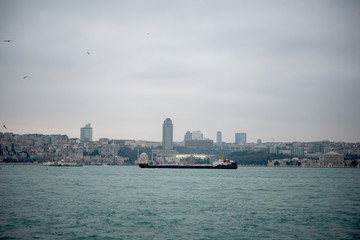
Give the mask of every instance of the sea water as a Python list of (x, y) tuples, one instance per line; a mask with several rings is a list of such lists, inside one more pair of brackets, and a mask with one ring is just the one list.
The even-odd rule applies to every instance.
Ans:
[(105, 166), (59, 167), (7, 165), (0, 168), (0, 238), (17, 239), (197, 239), (360, 239), (360, 169), (322, 168), (240, 168), (236, 170), (208, 169), (141, 169), (135, 166)]

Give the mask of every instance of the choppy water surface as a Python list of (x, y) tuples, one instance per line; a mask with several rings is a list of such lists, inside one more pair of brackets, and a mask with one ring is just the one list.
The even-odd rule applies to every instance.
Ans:
[(52, 239), (356, 239), (360, 239), (360, 169), (313, 169), (291, 168), (241, 168), (237, 170), (175, 169), (144, 169), (122, 166), (74, 167), (16, 166), (1, 166), (0, 175), (0, 238), (20, 239), (29, 238)]

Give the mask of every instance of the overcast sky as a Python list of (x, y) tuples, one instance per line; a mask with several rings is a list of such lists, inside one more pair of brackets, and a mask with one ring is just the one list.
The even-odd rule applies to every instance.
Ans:
[(168, 117), (172, 119), (174, 126), (174, 141), (182, 141), (186, 131), (201, 130), (205, 137), (216, 140), (216, 131), (222, 131), (223, 141), (234, 142), (236, 132), (246, 132), (250, 143), (260, 139), (264, 142), (275, 141), (312, 141), (325, 140), (354, 142), (360, 139), (360, 1), (302, 1), (183, 0), (73, 1), (28, 1), (0, 0), (0, 120), (8, 129), (2, 128), (1, 132), (55, 134), (65, 134), (71, 137), (80, 137), (80, 128), (91, 122), (94, 140), (105, 137), (116, 139), (128, 139), (162, 141), (162, 123)]

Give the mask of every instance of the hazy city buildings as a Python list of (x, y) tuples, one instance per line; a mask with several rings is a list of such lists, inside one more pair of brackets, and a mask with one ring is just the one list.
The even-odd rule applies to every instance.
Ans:
[[(217, 158), (224, 154), (233, 156), (240, 166), (296, 167), (360, 167), (360, 143), (332, 142), (327, 140), (315, 142), (263, 142), (259, 139), (255, 142), (247, 143), (246, 133), (235, 133), (235, 144), (222, 142), (222, 133), (218, 130), (215, 141), (222, 144), (214, 145), (214, 141), (203, 137), (200, 130), (191, 132), (187, 131), (182, 142), (173, 142), (173, 124), (171, 118), (166, 118), (163, 123), (163, 142), (157, 142), (101, 138), (97, 141), (93, 141), (91, 125), (87, 124), (81, 130), (80, 138), (70, 138), (66, 135), (54, 134), (50, 135), (34, 134), (19, 135), (8, 132), (0, 133), (0, 164), (17, 163), (39, 163), (65, 161), (91, 165), (128, 165), (136, 164), (136, 159), (140, 160), (139, 155), (139, 149), (144, 149), (149, 155), (151, 151), (151, 160), (158, 163), (178, 163), (177, 154), (203, 154), (208, 157)], [(193, 161), (198, 162), (197, 158), (191, 157)]]
[(272, 145), (274, 146), (270, 146), (270, 152), (271, 154), (275, 154), (275, 155), (279, 154), (279, 147), (276, 145)]
[(172, 121), (170, 118), (166, 118), (163, 124), (163, 137), (162, 142), (163, 150), (172, 150), (173, 148), (173, 126)]
[(92, 129), (90, 125), (90, 123), (88, 124), (86, 124), (85, 127), (81, 128), (80, 137), (80, 141), (83, 142), (87, 142), (92, 141), (92, 136), (93, 134)]
[(217, 131), (217, 138), (216, 142), (217, 144), (221, 144), (222, 142), (222, 132), (221, 131)]
[(246, 133), (235, 133), (235, 144), (246, 144), (247, 142), (246, 137)]
[[(268, 160), (267, 166), (270, 167), (323, 167), (327, 168), (336, 167), (354, 167), (354, 166), (351, 160), (349, 161), (345, 161), (344, 159), (344, 155), (342, 154), (337, 153), (333, 152), (329, 152), (329, 153), (319, 155), (319, 159), (314, 159), (302, 158), (304, 159), (295, 158), (289, 159), (291, 158), (280, 159)], [(357, 160), (356, 159), (356, 164), (358, 164)]]
[(198, 131), (193, 131), (192, 134), (192, 140), (203, 140), (203, 135), (200, 130), (196, 130)]
[(200, 130), (196, 130), (198, 131), (192, 131), (194, 132), (187, 131), (184, 137), (184, 143), (185, 147), (190, 148), (203, 149), (208, 148), (212, 148), (214, 143), (213, 140), (208, 139), (204, 139), (203, 135)]
[(293, 149), (293, 155), (297, 157), (304, 157), (304, 156), (305, 151), (304, 153), (304, 147), (300, 146), (298, 145), (300, 144), (294, 144)]
[[(34, 163), (55, 162), (62, 161), (92, 165), (123, 165), (134, 164), (137, 157), (138, 149), (147, 148), (148, 153), (156, 153), (154, 159), (161, 159), (158, 163), (164, 163), (164, 161), (170, 161), (177, 156), (176, 150), (165, 150), (161, 149), (161, 142), (155, 142), (102, 138), (97, 141), (89, 141), (81, 142), (79, 138), (70, 138), (65, 135), (58, 135), (27, 134), (21, 135), (7, 132), (5, 133), (0, 132), (0, 164), (19, 163)], [(253, 143), (242, 144), (224, 143), (213, 147), (213, 141), (208, 139), (202, 140), (190, 140), (185, 141), (185, 145), (178, 145), (183, 153), (188, 154), (203, 154), (217, 158), (223, 154), (245, 151), (253, 156), (248, 158), (243, 154), (237, 159), (239, 166), (260, 166), (259, 161), (263, 166), (274, 167), (356, 167), (360, 168), (360, 143), (353, 143), (322, 141), (318, 142), (271, 142), (259, 144)], [(268, 160), (267, 164), (264, 164), (264, 159)], [(328, 153), (320, 153), (323, 151)]]
[(187, 131), (184, 136), (184, 141), (191, 140), (192, 140), (192, 133), (189, 131)]
[(207, 139), (194, 139), (192, 140), (186, 140), (185, 143), (185, 147), (192, 148), (212, 148), (213, 146), (213, 140)]
[(313, 152), (316, 153), (327, 153), (331, 151), (330, 146), (329, 148), (329, 143), (326, 141), (322, 142), (320, 142), (313, 144)]

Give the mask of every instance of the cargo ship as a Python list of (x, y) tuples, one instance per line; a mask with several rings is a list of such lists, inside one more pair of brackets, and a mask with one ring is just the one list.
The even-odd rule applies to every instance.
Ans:
[(231, 160), (227, 159), (223, 160), (219, 160), (219, 161), (212, 164), (200, 165), (202, 164), (157, 164), (151, 165), (147, 163), (139, 163), (139, 167), (142, 168), (174, 168), (179, 169), (177, 168), (186, 169), (237, 169), (237, 163)]

